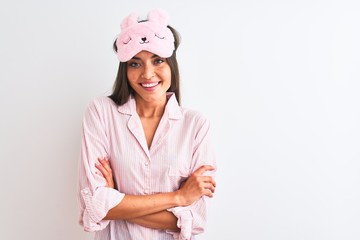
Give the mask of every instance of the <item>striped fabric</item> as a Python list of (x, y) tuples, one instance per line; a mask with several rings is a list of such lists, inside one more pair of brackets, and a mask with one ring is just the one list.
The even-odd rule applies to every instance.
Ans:
[[(193, 171), (203, 165), (215, 165), (215, 156), (210, 142), (209, 121), (197, 112), (179, 107), (174, 94), (168, 93), (168, 101), (164, 114), (158, 126), (150, 148), (148, 148), (140, 119), (136, 111), (135, 99), (131, 97), (127, 103), (118, 107), (109, 97), (99, 97), (90, 103), (84, 115), (79, 173), (80, 223), (86, 231), (96, 231), (95, 240), (125, 240), (154, 239), (158, 240), (175, 239), (194, 239), (194, 235), (203, 232), (206, 219), (206, 205), (207, 197), (203, 197), (189, 207), (177, 207), (170, 209), (178, 218), (178, 224), (181, 228), (181, 234), (155, 229), (146, 228), (123, 220), (102, 220), (110, 209), (120, 203), (125, 194), (142, 195), (176, 191), (179, 187), (181, 182), (187, 178)], [(110, 160), (113, 171), (117, 189), (107, 188), (104, 178), (96, 174), (95, 163), (98, 157), (106, 157)]]

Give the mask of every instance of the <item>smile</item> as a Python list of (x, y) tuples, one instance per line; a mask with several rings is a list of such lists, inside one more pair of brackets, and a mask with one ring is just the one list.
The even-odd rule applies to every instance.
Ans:
[(141, 86), (145, 88), (149, 88), (157, 86), (159, 83), (160, 82), (155, 82), (151, 83), (141, 83)]

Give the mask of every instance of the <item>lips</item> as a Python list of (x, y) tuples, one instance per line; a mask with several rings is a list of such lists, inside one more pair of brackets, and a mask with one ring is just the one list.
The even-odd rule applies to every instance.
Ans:
[(141, 86), (145, 88), (151, 88), (156, 86), (160, 83), (158, 82), (153, 82), (149, 83), (141, 83)]

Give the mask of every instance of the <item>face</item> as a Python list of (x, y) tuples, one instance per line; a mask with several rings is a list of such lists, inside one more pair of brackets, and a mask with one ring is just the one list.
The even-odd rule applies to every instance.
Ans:
[(129, 83), (135, 92), (135, 97), (137, 101), (144, 101), (150, 103), (159, 103), (166, 102), (166, 91), (170, 88), (171, 84), (171, 71), (170, 67), (165, 58), (160, 57), (152, 53), (146, 51), (142, 51), (137, 54), (130, 60), (127, 63), (127, 75)]

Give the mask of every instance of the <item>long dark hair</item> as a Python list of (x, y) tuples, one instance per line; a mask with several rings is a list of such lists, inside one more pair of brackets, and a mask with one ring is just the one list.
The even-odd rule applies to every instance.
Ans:
[[(128, 100), (130, 96), (135, 92), (131, 87), (128, 82), (127, 73), (127, 62), (120, 62), (115, 82), (114, 81), (113, 92), (109, 97), (119, 106), (125, 104)], [(166, 26), (170, 29), (174, 36), (175, 42), (174, 40), (175, 49), (171, 57), (166, 59), (170, 67), (171, 71), (171, 87), (166, 91), (170, 92), (174, 92), (177, 100), (180, 105), (180, 77), (178, 65), (176, 57), (176, 52), (178, 47), (180, 43), (180, 36), (178, 32), (171, 26)], [(113, 45), (113, 49), (117, 52), (116, 39)]]

